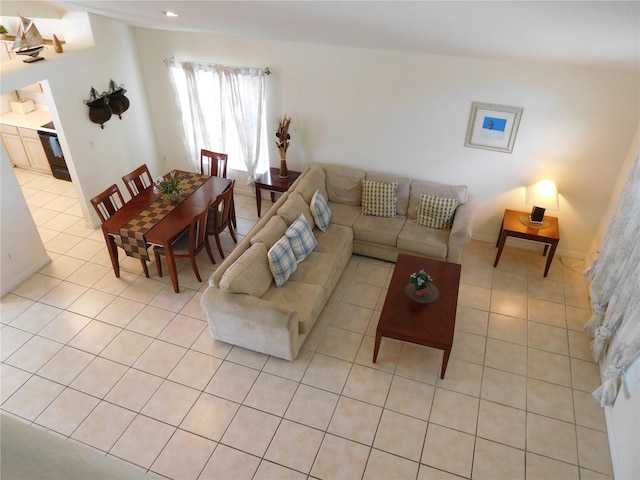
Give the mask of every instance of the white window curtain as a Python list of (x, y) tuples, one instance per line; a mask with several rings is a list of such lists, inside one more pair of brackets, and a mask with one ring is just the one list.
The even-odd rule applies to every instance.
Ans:
[(199, 170), (200, 152), (201, 148), (227, 153), (229, 160), (229, 168), (247, 171), (250, 184), (269, 167), (268, 155), (265, 104), (265, 81), (266, 69), (227, 66), (186, 61), (179, 61), (171, 58), (164, 61), (169, 72), (177, 108), (179, 113), (183, 131), (183, 139), (194, 169)]
[(585, 276), (590, 282), (590, 293), (593, 304), (592, 316), (584, 330), (594, 336), (592, 347), (595, 360), (599, 362), (607, 356), (608, 366), (604, 373), (604, 383), (592, 394), (603, 405), (612, 405), (618, 393), (620, 382), (624, 386), (625, 394), (630, 397), (630, 387), (626, 380), (626, 371), (640, 355), (640, 159), (639, 155), (635, 161), (604, 239), (601, 251), (597, 259), (585, 272)]

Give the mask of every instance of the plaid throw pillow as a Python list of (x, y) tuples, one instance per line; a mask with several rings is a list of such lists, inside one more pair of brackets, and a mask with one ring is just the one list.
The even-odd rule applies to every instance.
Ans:
[(268, 252), (269, 267), (274, 278), (277, 287), (281, 287), (287, 282), (290, 277), (297, 269), (297, 261), (287, 236), (284, 236), (274, 244)]
[(436, 229), (451, 229), (455, 211), (458, 203), (456, 198), (445, 198), (428, 195), (422, 195), (417, 210), (417, 214), (416, 223), (428, 227)]
[(300, 217), (292, 223), (285, 233), (285, 235), (288, 239), (295, 256), (297, 263), (302, 262), (314, 249), (317, 245), (317, 241), (307, 220), (304, 214), (300, 214)]
[(326, 200), (322, 194), (318, 189), (313, 196), (310, 205), (312, 214), (314, 218), (316, 225), (321, 231), (326, 232), (329, 226), (331, 218), (331, 211)]
[(368, 181), (363, 181), (362, 202), (362, 214), (385, 217), (396, 217), (396, 212), (397, 198), (396, 194), (398, 182), (387, 183)]

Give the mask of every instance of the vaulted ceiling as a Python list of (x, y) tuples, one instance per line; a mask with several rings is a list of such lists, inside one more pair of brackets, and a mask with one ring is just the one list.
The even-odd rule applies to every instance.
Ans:
[[(79, 0), (75, 1), (48, 1), (48, 6), (62, 11), (79, 9), (114, 18), (134, 26), (158, 29), (207, 32), (256, 37), (266, 39), (471, 57), (549, 61), (635, 70), (640, 70), (640, 1), (321, 1), (163, 1), (111, 1)], [(179, 17), (167, 18), (162, 11), (174, 11)], [(2, 9), (3, 16), (8, 14), (6, 4)], [(23, 4), (31, 2), (2, 2)]]

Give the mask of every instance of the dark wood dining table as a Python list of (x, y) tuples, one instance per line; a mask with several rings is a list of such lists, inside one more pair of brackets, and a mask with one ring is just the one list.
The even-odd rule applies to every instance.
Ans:
[[(153, 245), (160, 245), (164, 247), (172, 284), (175, 292), (179, 293), (178, 278), (175, 260), (170, 246), (190, 224), (193, 217), (202, 211), (204, 207), (213, 201), (231, 185), (231, 179), (211, 176), (204, 183), (146, 232), (145, 237), (148, 244)], [(154, 186), (151, 185), (134, 197), (102, 224), (102, 228), (116, 278), (120, 276), (120, 271), (118, 257), (118, 249), (113, 236), (119, 236), (121, 228), (126, 225), (139, 214), (161, 197), (162, 193), (155, 191)]]

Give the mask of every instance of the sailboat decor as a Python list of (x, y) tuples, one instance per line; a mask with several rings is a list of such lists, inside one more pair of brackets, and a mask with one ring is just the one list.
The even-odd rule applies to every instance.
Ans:
[(23, 60), (23, 62), (28, 63), (44, 60), (44, 58), (37, 55), (44, 49), (44, 41), (33, 20), (19, 15), (20, 20), (19, 29), (16, 35), (12, 51), (19, 55), (24, 55), (28, 57)]

